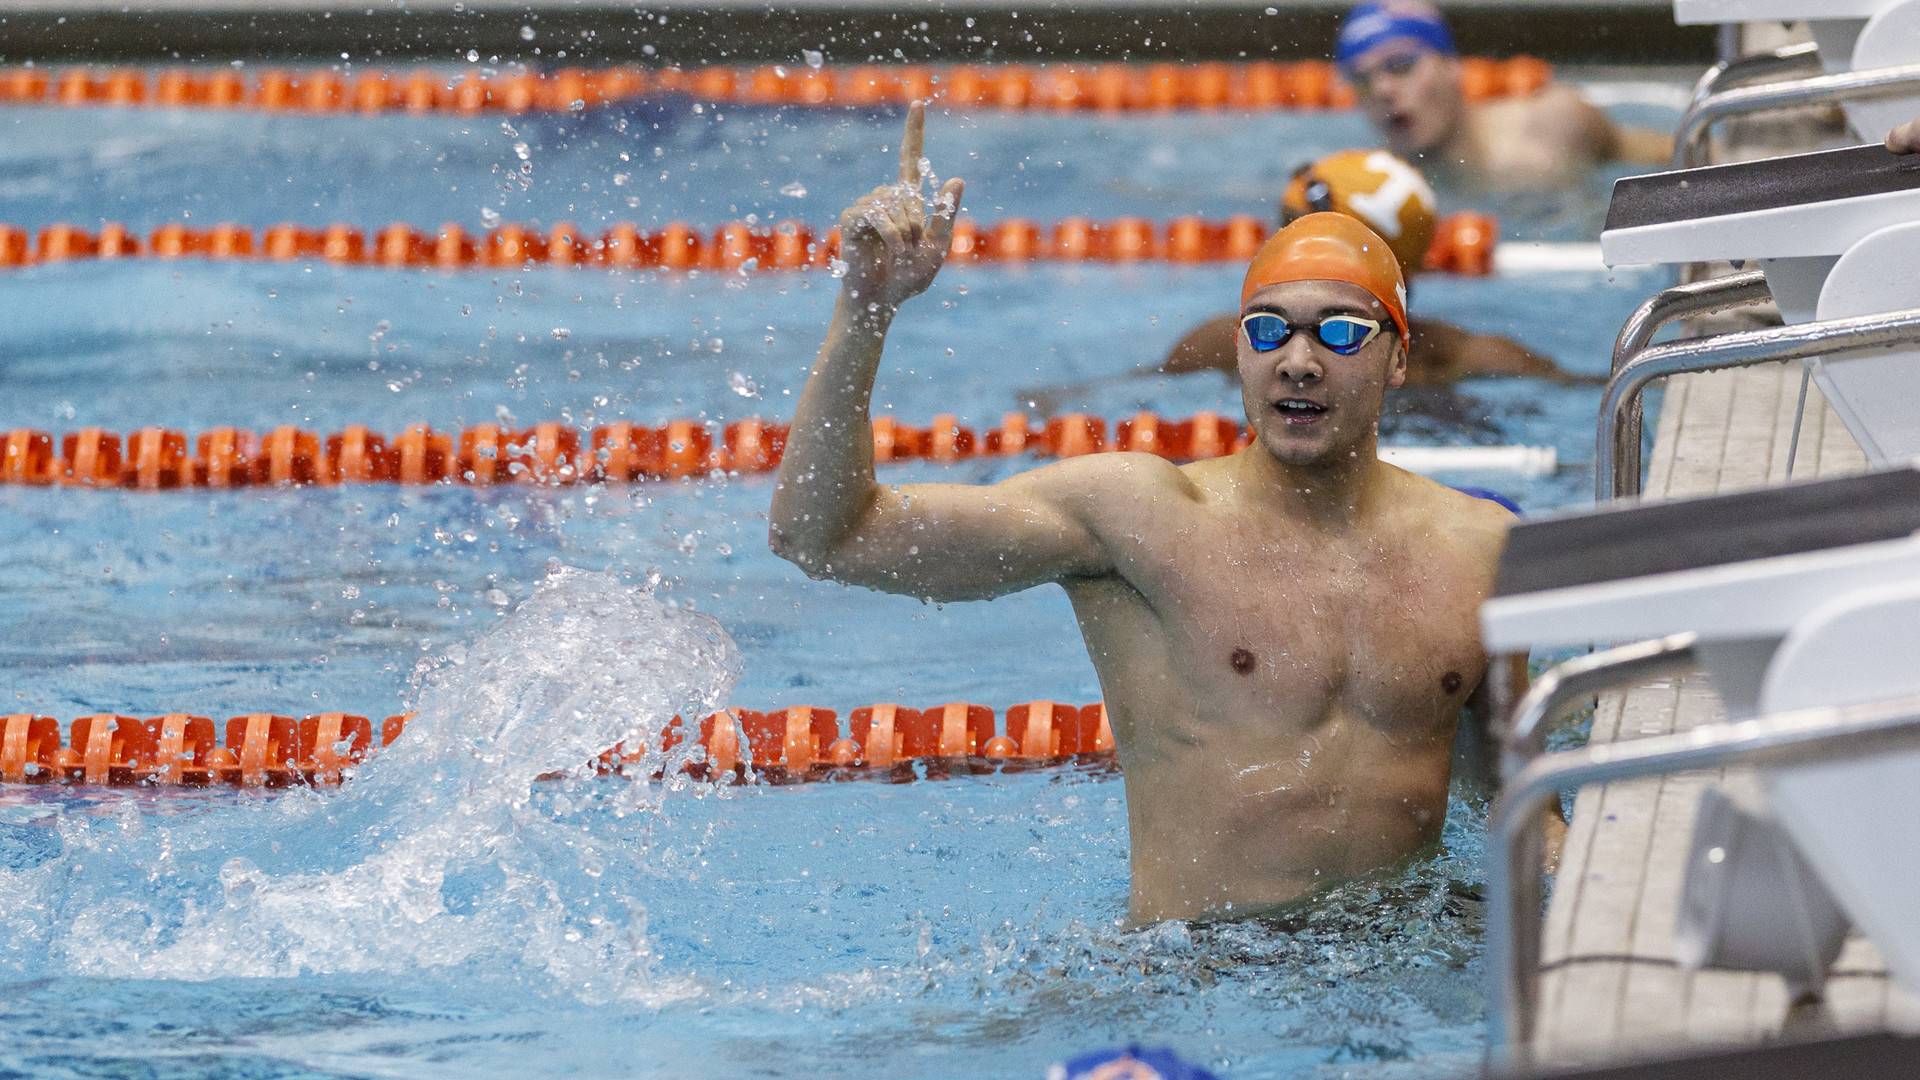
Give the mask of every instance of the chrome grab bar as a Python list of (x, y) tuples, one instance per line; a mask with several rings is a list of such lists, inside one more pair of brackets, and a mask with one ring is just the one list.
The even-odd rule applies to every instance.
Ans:
[[(1792, 75), (1820, 74), (1821, 68), (1817, 46), (1810, 42), (1782, 47), (1771, 51), (1725, 59), (1708, 68), (1697, 81), (1682, 116), (1682, 124), (1703, 101), (1717, 92)], [(1678, 280), (1684, 283), (1698, 279), (1701, 275), (1698, 265), (1688, 264), (1678, 268)], [(1736, 28), (1729, 24), (1722, 27), (1723, 31)]]
[[(1503, 741), (1501, 771), (1503, 784), (1513, 784), (1544, 751), (1549, 727), (1580, 702), (1601, 691), (1696, 668), (1695, 634), (1687, 633), (1624, 646), (1576, 658), (1550, 668), (1535, 681), (1516, 709)], [(1507, 845), (1495, 872), (1511, 912), (1534, 912), (1532, 922), (1515, 915), (1508, 923), (1489, 921), (1489, 961), (1506, 965), (1494, 975), (1508, 995), (1493, 1002), (1514, 1016), (1521, 1042), (1526, 1038), (1525, 1027), (1538, 1008), (1536, 974), (1540, 959), (1540, 927), (1537, 919), (1545, 898), (1543, 864), (1544, 846), (1541, 811), (1516, 824), (1515, 840)], [(1503, 949), (1494, 949), (1501, 927), (1507, 928)]]
[(1537, 757), (1514, 777), (1495, 804), (1489, 825), (1490, 842), (1498, 851), (1489, 868), (1487, 961), (1492, 982), (1489, 1015), (1489, 1059), (1509, 1069), (1529, 1063), (1542, 927), (1538, 904), (1522, 905), (1516, 882), (1539, 879), (1538, 817), (1551, 798), (1569, 788), (1683, 771), (1737, 765), (1794, 764), (1896, 749), (1920, 740), (1920, 696), (1848, 706), (1812, 708), (1702, 726), (1686, 732), (1594, 746)]
[[(1642, 350), (1661, 329), (1675, 321), (1765, 301), (1771, 297), (1763, 272), (1750, 271), (1678, 285), (1660, 292), (1641, 304), (1623, 325), (1614, 346), (1610, 371), (1616, 374)], [(1617, 467), (1610, 477), (1596, 477), (1596, 502), (1604, 503), (1610, 499), (1638, 496), (1640, 489), (1640, 457), (1643, 423), (1642, 401), (1636, 396), (1621, 421), (1615, 445), (1622, 449), (1616, 452)], [(1596, 462), (1605, 458), (1609, 447), (1604, 431), (1596, 453)]]
[[(1595, 466), (1597, 491), (1633, 496), (1639, 493), (1640, 440), (1637, 425), (1630, 424), (1646, 387), (1655, 380), (1677, 374), (1751, 366), (1763, 363), (1812, 358), (1834, 352), (1859, 348), (1886, 347), (1920, 341), (1920, 308), (1715, 335), (1644, 348), (1613, 373), (1603, 393), (1599, 416)], [(1631, 447), (1621, 437), (1628, 426), (1635, 428)]]
[(1876, 99), (1920, 92), (1920, 64), (1909, 64), (1807, 77), (1718, 91), (1691, 104), (1676, 130), (1673, 164), (1676, 170), (1706, 165), (1707, 139), (1715, 123), (1738, 116), (1796, 106)]
[(1731, 88), (1770, 80), (1786, 74), (1821, 70), (1817, 45), (1809, 42), (1784, 46), (1770, 51), (1740, 56), (1717, 62), (1706, 70), (1697, 81), (1690, 97), (1689, 109), (1714, 93)]
[(1513, 713), (1513, 720), (1503, 739), (1501, 776), (1508, 781), (1545, 751), (1545, 741), (1552, 724), (1577, 703), (1600, 692), (1628, 683), (1693, 670), (1697, 665), (1697, 635), (1689, 632), (1622, 646), (1573, 658), (1548, 670), (1536, 679)]

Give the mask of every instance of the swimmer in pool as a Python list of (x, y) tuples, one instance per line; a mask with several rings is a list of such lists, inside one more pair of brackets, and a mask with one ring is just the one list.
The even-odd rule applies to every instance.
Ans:
[[(1435, 198), (1419, 171), (1383, 150), (1348, 150), (1323, 157), (1296, 172), (1279, 201), (1282, 226), (1309, 213), (1333, 211), (1355, 217), (1386, 241), (1411, 288), (1413, 275), (1422, 268), (1436, 228)], [(1565, 381), (1582, 381), (1512, 339), (1472, 331), (1432, 318), (1411, 318), (1405, 385), (1436, 385), (1476, 376), (1533, 376)], [(1236, 338), (1239, 331), (1239, 314), (1223, 313), (1190, 330), (1172, 349), (1157, 371), (1170, 375), (1214, 370), (1231, 374), (1237, 369)]]
[(1456, 725), (1489, 674), (1476, 614), (1491, 588), (1510, 513), (1377, 460), (1377, 428), (1384, 391), (1405, 379), (1406, 307), (1397, 261), (1360, 222), (1338, 213), (1305, 216), (1271, 238), (1250, 265), (1240, 294), (1244, 328), (1238, 343), (1243, 405), (1256, 439), (1236, 455), (1180, 466), (1146, 453), (1106, 453), (1058, 461), (994, 484), (879, 485), (873, 469), (869, 406), (886, 335), (901, 305), (929, 288), (946, 258), (963, 184), (952, 179), (927, 202), (920, 189), (924, 109), (917, 103), (909, 109), (898, 180), (859, 199), (840, 218), (845, 275), (825, 341), (798, 403), (770, 508), (771, 547), (812, 576), (937, 601), (982, 600), (1053, 582), (1065, 588), (1104, 693), (1127, 787), (1134, 921), (1255, 916), (1344, 881), (1397, 867), (1433, 849), (1442, 834)]
[(1392, 149), (1447, 185), (1484, 189), (1535, 190), (1572, 186), (1608, 160), (1662, 166), (1670, 160), (1671, 137), (1662, 133), (1621, 127), (1568, 86), (1551, 84), (1528, 96), (1469, 103), (1464, 96), (1459, 62), (1449, 30), (1440, 12), (1425, 0), (1377, 0), (1356, 5), (1344, 20), (1335, 45), (1338, 66), (1357, 91), (1367, 115)]

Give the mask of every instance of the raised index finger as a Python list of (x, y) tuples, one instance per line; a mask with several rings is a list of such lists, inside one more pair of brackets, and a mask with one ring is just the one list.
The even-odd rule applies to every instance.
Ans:
[(900, 152), (900, 179), (902, 183), (916, 187), (921, 183), (920, 163), (924, 143), (925, 109), (923, 102), (914, 101), (909, 105)]

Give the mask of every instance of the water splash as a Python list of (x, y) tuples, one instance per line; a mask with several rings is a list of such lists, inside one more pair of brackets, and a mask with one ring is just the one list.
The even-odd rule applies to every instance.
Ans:
[[(735, 645), (715, 619), (675, 607), (613, 575), (560, 568), (486, 635), (415, 674), (414, 719), (403, 738), (375, 757), (337, 792), (293, 792), (262, 797), (212, 795), (186, 814), (143, 814), (136, 794), (33, 823), (57, 831), (57, 855), (0, 864), (0, 894), (11, 899), (0, 919), (0, 967), (23, 974), (199, 979), (506, 967), (522, 982), (589, 1001), (662, 1002), (690, 992), (686, 980), (655, 978), (641, 885), (656, 831), (659, 804), (676, 785), (540, 783), (542, 776), (588, 777), (595, 754), (617, 742), (651, 745), (674, 714), (702, 716), (723, 704), (740, 672)], [(685, 746), (642, 764), (674, 770), (695, 749)], [(595, 809), (590, 829), (577, 811)]]

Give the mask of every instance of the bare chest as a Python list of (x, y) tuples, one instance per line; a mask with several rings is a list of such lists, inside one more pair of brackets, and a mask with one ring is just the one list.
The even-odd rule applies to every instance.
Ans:
[(1308, 728), (1332, 718), (1350, 717), (1387, 732), (1422, 730), (1447, 722), (1479, 682), (1485, 663), (1478, 635), (1477, 610), (1486, 589), (1483, 570), (1431, 551), (1419, 553), (1382, 542), (1354, 552), (1197, 529), (1178, 545), (1187, 557), (1159, 560), (1170, 571), (1146, 583), (1168, 650), (1197, 702), (1210, 702), (1218, 713), (1286, 717), (1292, 726)]

